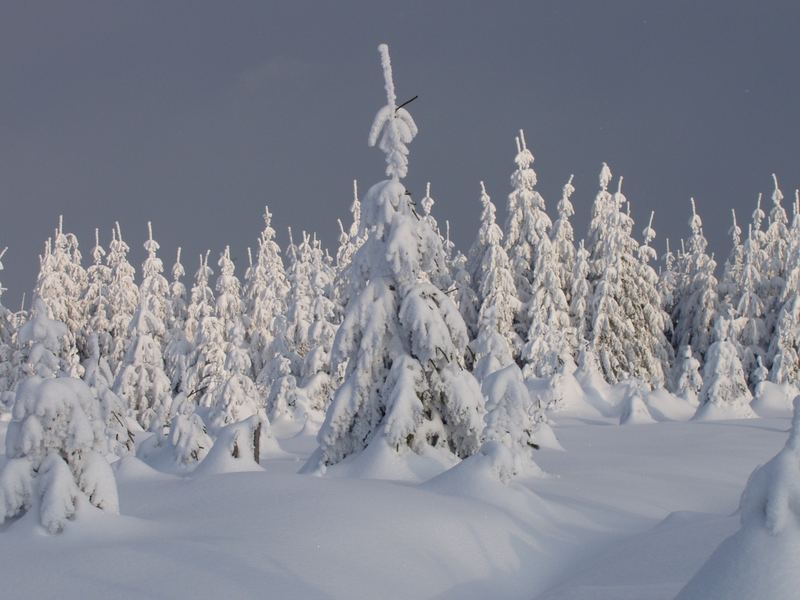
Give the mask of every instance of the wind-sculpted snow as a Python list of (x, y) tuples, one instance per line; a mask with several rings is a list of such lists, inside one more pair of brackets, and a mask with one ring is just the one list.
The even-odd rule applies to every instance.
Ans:
[(797, 557), (800, 552), (800, 395), (794, 401), (794, 417), (790, 434), (785, 446), (775, 457), (752, 473), (742, 494), (739, 508), (741, 527), (738, 532), (723, 542), (678, 596), (679, 600), (741, 600), (766, 597), (772, 600), (790, 600), (796, 598), (800, 583), (797, 567)]

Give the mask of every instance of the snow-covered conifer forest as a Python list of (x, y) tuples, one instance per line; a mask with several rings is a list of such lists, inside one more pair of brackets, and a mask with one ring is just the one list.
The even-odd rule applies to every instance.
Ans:
[[(730, 252), (712, 255), (703, 230), (703, 201), (685, 198), (685, 236), (670, 241), (657, 237), (658, 213), (635, 222), (621, 173), (600, 163), (595, 189), (577, 190), (570, 176), (559, 197), (546, 198), (537, 190), (536, 141), (520, 130), (507, 146), (508, 181), (475, 181), (474, 197), (462, 205), (476, 223), (470, 248), (453, 245), (447, 216), (436, 212), (435, 184), (413, 190), (406, 185), (419, 128), (386, 45), (379, 46), (385, 100), (367, 132), (367, 143), (385, 156), (385, 171), (353, 186), (349, 213), (340, 215), (338, 245), (328, 249), (313, 231), (288, 231), (288, 244), (280, 247), (269, 207), (262, 207), (263, 230), (246, 251), (247, 265), (236, 268), (230, 245), (193, 256), (160, 253), (158, 222), (141, 232), (105, 222), (88, 241), (69, 233), (70, 215), (54, 216), (52, 236), (43, 241), (35, 287), (20, 310), (0, 306), (0, 509), (0, 585), (8, 598), (450, 598), (635, 599), (795, 598), (800, 585), (796, 563), (800, 548), (800, 278), (800, 193), (782, 190), (778, 175), (765, 174), (765, 193), (753, 201), (753, 214), (730, 214)], [(575, 194), (594, 197), (587, 231), (573, 228)], [(145, 262), (131, 265), (132, 245), (144, 246)], [(497, 203), (506, 207), (506, 222), (498, 222)], [(1, 260), (19, 260), (10, 247)]]

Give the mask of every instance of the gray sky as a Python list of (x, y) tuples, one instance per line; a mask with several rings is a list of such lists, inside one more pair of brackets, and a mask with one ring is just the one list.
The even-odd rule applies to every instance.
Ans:
[(623, 176), (639, 231), (651, 208), (656, 210), (657, 243), (686, 234), (690, 194), (695, 196), (713, 249), (726, 256), (730, 206), (748, 220), (758, 191), (770, 192), (772, 171), (779, 175), (788, 203), (800, 181), (798, 46), (799, 2), (418, 2), (386, 2), (5, 2), (0, 10), (0, 190), (0, 244), (9, 246), (2, 281), (10, 289), (3, 302), (14, 306), (34, 282), (40, 248), (63, 211), (66, 228), (79, 234), (86, 263), (98, 225), (106, 246), (114, 219), (120, 221), (138, 268), (148, 219), (152, 220), (167, 268), (181, 243), (190, 275), (195, 270), (197, 252), (208, 247), (216, 254), (228, 242), (243, 265), (245, 247), (256, 243), (263, 204), (269, 203), (284, 246), (286, 225), (314, 230), (332, 247), (337, 237), (335, 217), (347, 214), (353, 177), (366, 188), (383, 176), (382, 154), (365, 146), (371, 119), (384, 100), (377, 43), (390, 43), (399, 98), (421, 97), (409, 107), (421, 130), (411, 147), (409, 186), (416, 197), (430, 178), (439, 221), (450, 218), (456, 243), (466, 248), (478, 227), (478, 181), (483, 178), (503, 217), (518, 127), (524, 128), (551, 215), (565, 179), (575, 172), (576, 235), (583, 236), (602, 160)]

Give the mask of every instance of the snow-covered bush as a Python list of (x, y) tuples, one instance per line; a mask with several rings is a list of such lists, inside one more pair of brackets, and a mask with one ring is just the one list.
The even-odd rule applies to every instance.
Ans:
[(486, 399), (485, 424), (482, 435), (483, 442), (480, 452), (491, 459), (498, 478), (505, 483), (520, 474), (540, 471), (533, 460), (532, 451), (539, 448), (536, 438), (536, 429), (546, 425), (546, 418), (542, 409), (532, 397), (523, 380), (522, 374), (516, 365), (510, 365), (493, 373), (484, 379), (481, 390)]
[(698, 419), (724, 419), (747, 418), (755, 416), (749, 405), (752, 397), (746, 381), (744, 371), (735, 345), (730, 338), (730, 323), (723, 317), (718, 317), (715, 327), (715, 341), (708, 350), (703, 375), (703, 384), (700, 394), (700, 405), (695, 416)]
[(78, 510), (80, 497), (101, 509), (115, 514), (119, 510), (115, 478), (104, 456), (108, 451), (105, 422), (99, 402), (84, 381), (66, 377), (44, 379), (33, 375), (18, 385), (13, 412), (6, 439), (6, 453), (9, 459), (0, 477), (0, 523), (32, 509), (38, 511), (41, 524), (51, 533), (59, 533)]
[(700, 362), (694, 357), (691, 346), (688, 345), (683, 347), (676, 360), (674, 371), (672, 388), (674, 392), (678, 397), (682, 398), (692, 405), (697, 406), (699, 401), (698, 398), (703, 385), (703, 380), (700, 374)]
[(30, 320), (20, 328), (18, 338), (20, 349), (21, 374), (46, 378), (74, 374), (77, 355), (74, 345), (71, 340), (68, 328), (62, 323), (49, 318), (47, 307), (42, 299), (35, 297)]

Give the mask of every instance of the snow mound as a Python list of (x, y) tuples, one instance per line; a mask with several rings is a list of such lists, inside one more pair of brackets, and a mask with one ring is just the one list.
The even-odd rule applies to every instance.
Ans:
[[(244, 420), (227, 426), (221, 429), (217, 438), (207, 455), (194, 471), (193, 476), (206, 476), (224, 473), (258, 471), (263, 469), (256, 460), (256, 439), (264, 436), (257, 433), (262, 424), (257, 415)], [(259, 455), (261, 445), (259, 443)]]
[[(396, 481), (421, 482), (435, 477), (458, 463), (457, 459), (448, 451), (427, 446), (418, 453), (408, 449), (396, 451), (389, 446), (383, 436), (376, 436), (363, 451), (325, 469), (324, 475), (342, 478), (378, 479)], [(306, 467), (317, 464), (316, 451), (301, 472), (321, 475), (320, 471), (309, 471)]]
[(168, 475), (155, 469), (140, 459), (134, 456), (126, 456), (114, 463), (113, 469), (118, 482), (120, 483), (132, 481), (157, 480), (166, 480), (171, 478)]
[(655, 420), (662, 421), (686, 421), (692, 418), (696, 411), (696, 405), (693, 405), (685, 399), (671, 393), (663, 388), (657, 388), (646, 395), (645, 399), (647, 407)]
[(633, 383), (628, 383), (628, 389), (623, 399), (619, 421), (619, 425), (636, 424), (649, 424), (657, 422), (653, 418), (643, 398), (642, 391), (639, 386)]
[(792, 430), (785, 446), (774, 458), (753, 472), (746, 486), (740, 502), (741, 529), (722, 543), (678, 596), (677, 600), (730, 600), (762, 598), (773, 600), (794, 600), (800, 588), (800, 572), (797, 568), (797, 558), (800, 554), (800, 395), (794, 399), (794, 416)]
[(760, 416), (765, 417), (782, 417), (791, 415), (792, 407), (792, 399), (800, 392), (793, 386), (788, 384), (784, 385), (776, 384), (768, 381), (764, 381), (758, 384), (754, 400), (750, 405), (753, 410)]
[(713, 402), (709, 402), (700, 406), (694, 416), (694, 420), (722, 420), (745, 419), (756, 418), (757, 416), (747, 403), (725, 404), (718, 404)]
[(534, 429), (534, 438), (537, 444), (540, 448), (544, 448), (552, 450), (564, 451), (565, 450), (559, 441), (551, 425), (551, 422), (539, 422)]

